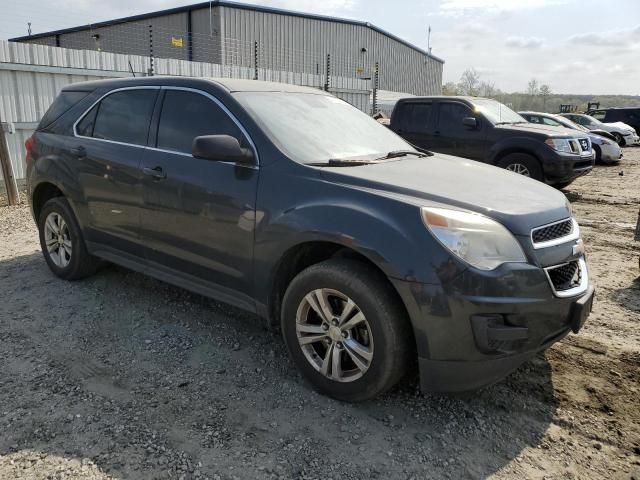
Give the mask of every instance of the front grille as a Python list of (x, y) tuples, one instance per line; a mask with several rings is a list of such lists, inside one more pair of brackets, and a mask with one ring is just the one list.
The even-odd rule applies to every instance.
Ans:
[(573, 230), (573, 220), (568, 219), (535, 229), (532, 232), (532, 240), (534, 244), (536, 244), (550, 241), (570, 235)]
[(589, 140), (586, 138), (582, 138), (578, 140), (580, 144), (582, 151), (587, 152), (591, 151), (590, 150)]
[(558, 292), (569, 290), (581, 286), (582, 274), (579, 262), (576, 260), (559, 266), (548, 268), (547, 271), (549, 278), (555, 290)]

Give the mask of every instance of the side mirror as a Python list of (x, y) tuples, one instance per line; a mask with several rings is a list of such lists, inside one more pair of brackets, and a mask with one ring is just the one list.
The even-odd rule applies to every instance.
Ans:
[(199, 136), (194, 139), (192, 146), (192, 155), (197, 158), (215, 161), (227, 161), (245, 165), (249, 165), (253, 164), (254, 160), (251, 150), (241, 147), (237, 139), (228, 135), (208, 135), (204, 136)]
[(463, 125), (471, 128), (475, 129), (479, 127), (479, 123), (476, 117), (464, 117), (462, 120)]

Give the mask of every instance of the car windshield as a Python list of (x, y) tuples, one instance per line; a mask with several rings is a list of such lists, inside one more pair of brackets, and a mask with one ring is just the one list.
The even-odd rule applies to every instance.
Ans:
[(584, 131), (589, 131), (585, 127), (574, 122), (564, 117), (558, 116), (554, 116), (553, 119), (562, 125), (568, 128)]
[(604, 124), (595, 118), (589, 115), (582, 115), (583, 118), (587, 119), (589, 124), (596, 126), (600, 126)]
[(276, 145), (290, 158), (301, 163), (311, 163), (326, 162), (332, 159), (363, 159), (372, 160), (396, 151), (416, 151), (413, 147), (389, 129), (347, 103), (331, 95), (287, 92), (238, 92), (233, 95), (242, 105)]
[(473, 103), (476, 111), (482, 112), (488, 120), (495, 125), (501, 124), (528, 123), (525, 119), (517, 113), (502, 103), (489, 99), (482, 99), (473, 99)]

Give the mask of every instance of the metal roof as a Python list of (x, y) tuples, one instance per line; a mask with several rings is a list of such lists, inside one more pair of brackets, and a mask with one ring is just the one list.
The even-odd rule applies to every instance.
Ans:
[(211, 5), (246, 10), (251, 10), (266, 13), (299, 17), (347, 24), (367, 27), (433, 59), (444, 64), (444, 60), (422, 49), (399, 37), (368, 22), (323, 15), (305, 13), (270, 7), (246, 4), (223, 0), (213, 0), (209, 2), (204, 2), (126, 17), (85, 25), (35, 34), (28, 36), (16, 37), (8, 40), (19, 42), (62, 34), (89, 30), (89, 29), (109, 26), (124, 23), (194, 10), (207, 8)]

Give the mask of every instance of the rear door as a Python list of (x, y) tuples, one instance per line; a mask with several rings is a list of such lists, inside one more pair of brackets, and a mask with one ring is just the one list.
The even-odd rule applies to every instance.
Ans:
[(74, 137), (68, 141), (68, 153), (77, 158), (77, 170), (87, 209), (88, 226), (87, 240), (125, 252), (141, 255), (139, 230), (140, 226), (141, 188), (142, 177), (140, 168), (144, 151), (146, 147), (151, 118), (159, 87), (134, 87), (115, 90), (105, 95), (88, 110), (74, 125)]
[(255, 150), (245, 131), (219, 100), (205, 92), (183, 88), (163, 87), (161, 108), (157, 111), (151, 149), (146, 150), (143, 161), (143, 202), (144, 212), (141, 220), (146, 248), (146, 255), (151, 267), (200, 285), (207, 281), (210, 288), (219, 288), (213, 295), (246, 308), (238, 299), (243, 298), (249, 302), (247, 295), (251, 292), (256, 191), (258, 176), (258, 166), (238, 165), (234, 163), (195, 158), (191, 155), (193, 138), (203, 135), (230, 135), (238, 139), (242, 146)]
[(416, 146), (427, 149), (431, 149), (433, 130), (432, 116), (433, 108), (433, 103), (430, 101), (422, 101), (418, 102), (404, 102), (399, 105), (398, 120), (398, 124), (396, 128), (396, 132), (410, 143)]
[[(486, 120), (471, 110), (469, 106), (461, 102), (449, 101), (439, 101), (437, 107), (437, 121), (433, 138), (433, 149), (438, 152), (482, 161), (486, 156), (488, 150), (487, 135), (488, 126)], [(463, 119), (467, 117), (475, 117), (478, 123), (477, 129), (463, 124)]]

